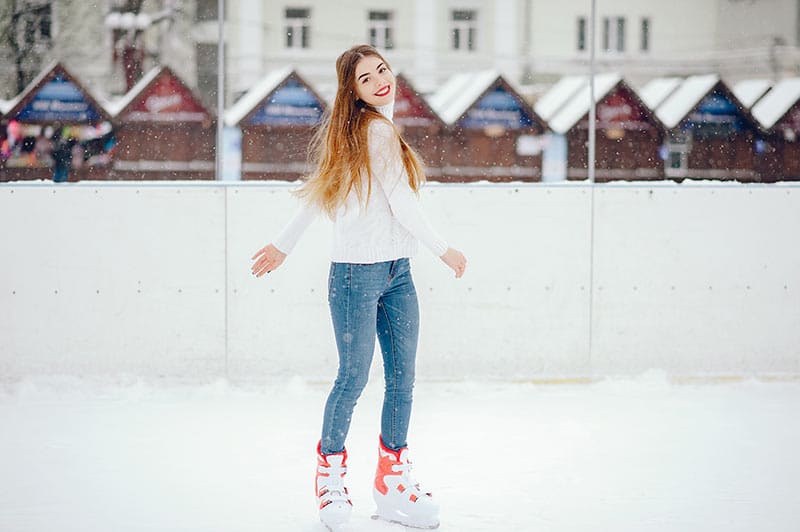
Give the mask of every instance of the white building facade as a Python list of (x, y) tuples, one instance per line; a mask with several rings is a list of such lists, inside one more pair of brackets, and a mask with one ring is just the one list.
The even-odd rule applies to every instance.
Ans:
[[(591, 0), (347, 0), (225, 0), (226, 88), (228, 106), (268, 72), (290, 65), (326, 94), (335, 88), (334, 60), (340, 52), (355, 44), (368, 42), (383, 50), (396, 71), (403, 72), (420, 92), (431, 92), (453, 73), (489, 69), (498, 71), (509, 81), (535, 92), (565, 75), (588, 71)], [(598, 0), (595, 38), (598, 70), (618, 72), (636, 86), (654, 77), (715, 72), (731, 83), (748, 78), (779, 78), (800, 75), (800, 0)], [(114, 32), (121, 29), (109, 26), (108, 15), (132, 3), (127, 0), (98, 0), (90, 3), (65, 0), (9, 0), (0, 10), (0, 28), (11, 23), (11, 17), (33, 11), (46, 13), (37, 20), (48, 20), (34, 33), (35, 43), (29, 43), (25, 24), (18, 24), (19, 45), (39, 47), (42, 65), (58, 59), (100, 95), (116, 95), (125, 90), (119, 63), (114, 61)], [(142, 0), (141, 11), (153, 21), (140, 35), (146, 46), (145, 69), (160, 63), (170, 66), (213, 105), (217, 82), (218, 0)], [(11, 99), (14, 60), (7, 44), (0, 42), (1, 98)], [(171, 16), (153, 22), (168, 10)]]
[(314, 82), (330, 85), (335, 82), (334, 62), (339, 53), (354, 44), (369, 43), (384, 51), (394, 68), (407, 74), (422, 91), (429, 91), (452, 74), (469, 69), (495, 68), (517, 79), (521, 73), (522, 38), (525, 19), (520, 14), (526, 2), (519, 0), (482, 1), (478, 0), (414, 0), (404, 3), (388, 0), (355, 1), (345, 3), (318, 1), (292, 3), (257, 0), (229, 0), (228, 17), (230, 89), (235, 93), (243, 92), (267, 71), (291, 64)]
[[(468, 70), (495, 69), (517, 84), (548, 84), (564, 75), (588, 70), (591, 2), (587, 0), (417, 0), (402, 2), (386, 0), (355, 0), (344, 3), (316, 0), (295, 1), (229, 0), (227, 12), (229, 72), (229, 90), (240, 95), (267, 71), (291, 64), (312, 81), (329, 87), (335, 83), (334, 59), (343, 49), (365, 41), (383, 50), (396, 69), (404, 72), (421, 92), (429, 92), (454, 73)], [(599, 0), (597, 4), (595, 41), (598, 70), (615, 70), (637, 85), (657, 76), (715, 72), (732, 82), (749, 77), (779, 78), (800, 73), (800, 0)]]

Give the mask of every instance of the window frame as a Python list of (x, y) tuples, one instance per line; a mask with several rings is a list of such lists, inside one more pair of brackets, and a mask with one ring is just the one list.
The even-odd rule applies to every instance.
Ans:
[(588, 24), (587, 17), (583, 16), (579, 16), (577, 19), (576, 32), (576, 47), (578, 52), (583, 52), (587, 51), (588, 47)]
[(622, 16), (605, 16), (602, 21), (602, 50), (606, 53), (614, 53), (621, 54), (626, 52), (626, 36), (627, 28), (626, 17)]
[[(394, 32), (394, 22), (395, 20), (394, 11), (390, 10), (374, 10), (372, 9), (367, 11), (367, 33), (368, 43), (378, 49), (390, 50), (395, 48)], [(376, 15), (385, 15), (385, 18), (378, 18), (373, 16)]]
[(649, 53), (651, 49), (652, 39), (652, 22), (650, 17), (642, 17), (640, 20), (640, 52)]
[[(451, 9), (450, 14), (450, 38), (451, 51), (459, 53), (469, 53), (477, 51), (478, 47), (478, 23), (479, 13), (477, 9)], [(465, 18), (457, 18), (457, 14), (462, 16)]]
[(311, 45), (310, 41), (311, 25), (311, 8), (289, 7), (284, 8), (284, 33), (285, 37), (284, 44), (284, 48), (288, 50), (300, 50), (309, 49)]

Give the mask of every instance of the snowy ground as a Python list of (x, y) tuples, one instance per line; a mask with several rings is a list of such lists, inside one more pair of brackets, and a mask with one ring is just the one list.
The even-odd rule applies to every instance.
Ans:
[[(800, 382), (747, 382), (720, 384), (673, 384), (656, 374), (630, 380), (608, 380), (592, 384), (557, 384), (449, 382), (418, 382), (411, 438), (417, 476), (442, 504), (442, 531), (681, 531), (800, 531), (800, 420)], [(313, 500), (314, 448), (328, 385), (295, 380), (266, 386), (217, 384), (197, 385), (42, 378), (0, 386), (0, 532), (264, 531), (321, 532)], [(356, 510), (349, 531), (402, 531), (402, 527), (371, 521), (370, 485), (375, 461), (381, 382), (374, 377), (358, 406), (348, 442), (350, 457), (349, 483)]]

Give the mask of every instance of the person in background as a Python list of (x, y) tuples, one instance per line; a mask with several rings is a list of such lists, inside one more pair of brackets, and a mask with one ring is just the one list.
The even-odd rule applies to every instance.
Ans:
[(51, 154), (53, 161), (53, 181), (57, 183), (69, 181), (69, 174), (72, 163), (73, 153), (73, 148), (76, 141), (71, 135), (65, 138), (65, 133), (64, 129), (60, 127), (56, 127), (51, 139), (52, 143), (52, 150)]
[(338, 84), (335, 101), (316, 137), (316, 170), (298, 191), (305, 205), (273, 242), (263, 247), (253, 256), (252, 273), (259, 277), (279, 267), (317, 213), (323, 212), (333, 220), (333, 240), (328, 299), (339, 356), (338, 374), (326, 402), (320, 440), (317, 445), (316, 494), (321, 522), (333, 530), (349, 520), (352, 504), (344, 481), (348, 456), (344, 445), (356, 402), (366, 384), (377, 334), (383, 357), (385, 388), (378, 446), (378, 463), (372, 491), (379, 518), (413, 527), (434, 528), (439, 525), (439, 506), (412, 476), (407, 439), (411, 411), (419, 322), (418, 303), (409, 260), (421, 242), (461, 278), (467, 265), (463, 253), (449, 246), (425, 218), (417, 194), (425, 179), (423, 167), (413, 149), (405, 143), (392, 123), (396, 81), (387, 61), (372, 46), (360, 45), (345, 51), (336, 61)]

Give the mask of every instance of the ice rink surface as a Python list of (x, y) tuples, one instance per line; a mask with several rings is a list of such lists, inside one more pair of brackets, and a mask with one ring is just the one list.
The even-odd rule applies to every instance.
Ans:
[[(516, 531), (711, 532), (758, 531), (793, 532), (800, 531), (800, 381), (775, 382), (676, 383), (657, 373), (624, 380), (608, 379), (590, 384), (418, 381), (410, 437), (416, 476), (442, 505), (442, 532)], [(313, 497), (314, 453), (328, 384), (295, 379), (263, 385), (235, 385), (222, 381), (202, 385), (50, 377), (0, 385), (0, 532), (271, 532), (321, 532)], [(374, 376), (357, 407), (347, 445), (350, 457), (349, 484), (355, 510), (347, 532), (401, 531), (404, 527), (372, 521), (371, 481), (375, 465), (382, 382)]]

